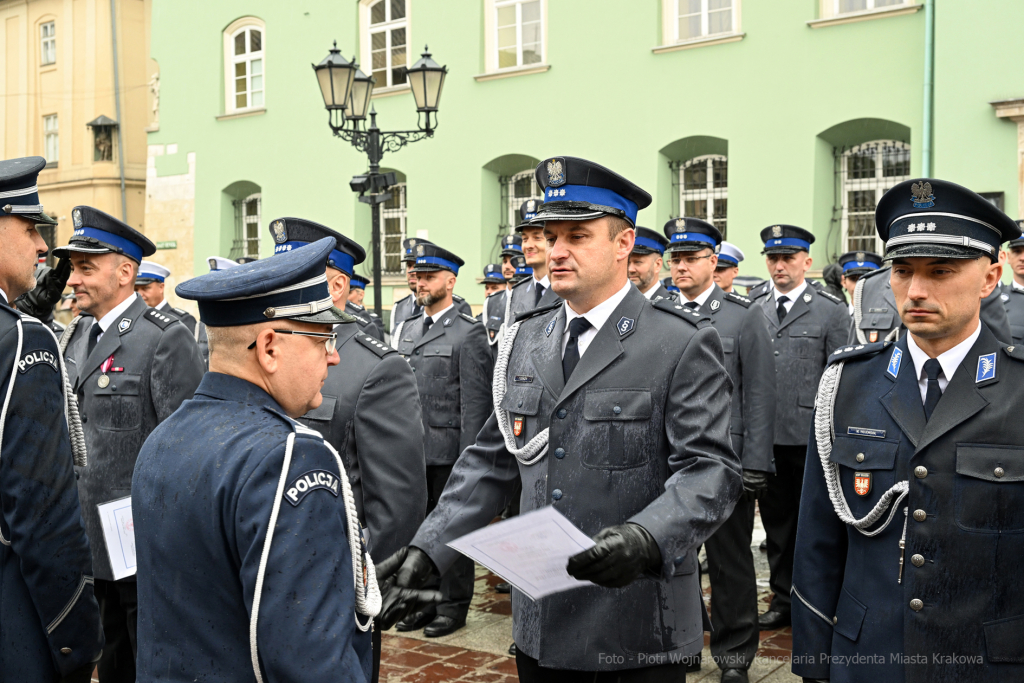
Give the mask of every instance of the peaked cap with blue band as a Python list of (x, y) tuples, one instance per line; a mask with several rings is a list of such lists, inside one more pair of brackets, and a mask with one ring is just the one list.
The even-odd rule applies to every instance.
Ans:
[(519, 209), (520, 222), (514, 228), (515, 232), (520, 232), (525, 228), (542, 228), (544, 223), (534, 224), (530, 223), (536, 216), (540, 209), (544, 205), (542, 201), (534, 199), (528, 199), (522, 203)]
[(271, 258), (208, 273), (179, 284), (174, 291), (182, 298), (197, 301), (201, 321), (209, 327), (239, 326), (284, 319), (323, 324), (334, 324), (354, 321), (353, 317), (334, 307), (327, 283), (325, 271), (328, 257), (335, 247), (335, 238), (328, 237), (279, 254)]
[(130, 258), (141, 264), (144, 257), (150, 256), (156, 252), (156, 246), (145, 236), (123, 222), (104, 212), (89, 206), (77, 206), (72, 210), (73, 224), (73, 232), (68, 245), (53, 250), (54, 255), (61, 258), (68, 256), (69, 252), (98, 253), (118, 253)]
[(502, 273), (502, 268), (501, 264), (487, 264), (484, 269), (482, 282), (485, 284), (505, 284), (506, 280)]
[[(1024, 246), (1024, 236), (1015, 239), (1011, 239), (1006, 246), (1010, 249)], [(1024, 230), (1024, 220), (1017, 220), (1016, 223), (1019, 229)]]
[(885, 243), (884, 260), (917, 257), (940, 258), (976, 258), (984, 254), (996, 261), (1001, 243), (1021, 238), (1021, 231), (1016, 223), (989, 201), (970, 190), (954, 183), (937, 179), (905, 180), (884, 194), (876, 207), (875, 220), (877, 233)]
[(663, 278), (662, 283), (669, 292), (679, 292), (680, 290), (674, 283), (671, 276)]
[(366, 285), (369, 284), (369, 280), (367, 278), (357, 274), (353, 274), (350, 279), (350, 288), (355, 289), (365, 289)]
[(663, 254), (668, 244), (668, 240), (660, 234), (653, 230), (645, 227), (637, 227), (635, 230), (636, 234), (632, 254), (644, 255), (656, 253), (660, 255)]
[(411, 263), (416, 260), (415, 249), (418, 244), (434, 244), (427, 239), (419, 238), (405, 238), (402, 243), (403, 252), (402, 263)]
[(720, 246), (718, 257), (718, 261), (717, 268), (721, 268), (738, 267), (739, 263), (744, 260), (745, 256), (743, 252), (735, 245), (724, 240)]
[(837, 262), (842, 268), (844, 276), (849, 275), (864, 274), (880, 268), (882, 264), (882, 257), (874, 252), (858, 251), (860, 252), (848, 252), (840, 256)]
[(790, 225), (782, 224), (777, 224), (764, 228), (760, 233), (760, 237), (765, 246), (761, 254), (793, 254), (803, 251), (810, 252), (810, 246), (815, 240), (814, 235), (805, 229)]
[(170, 270), (163, 266), (154, 262), (143, 260), (139, 267), (135, 282), (136, 286), (143, 285), (147, 285), (156, 282), (163, 283), (170, 274)]
[(717, 252), (717, 248), (723, 239), (721, 232), (710, 223), (702, 219), (691, 217), (683, 217), (670, 220), (664, 225), (663, 231), (668, 240), (667, 251), (672, 252), (698, 251), (709, 248)]
[(522, 236), (515, 234), (503, 236), (501, 242), (501, 257), (523, 255), (522, 240)]
[(365, 250), (353, 240), (330, 228), (305, 219), (286, 217), (272, 220), (268, 228), (275, 242), (275, 256), (327, 237), (335, 238), (336, 243), (327, 260), (327, 265), (341, 271), (350, 277), (354, 274), (354, 266), (365, 261)]
[(210, 271), (224, 270), (239, 265), (238, 261), (219, 256), (211, 256), (207, 258)]
[(39, 198), (37, 186), (37, 174), (46, 166), (46, 159), (36, 156), (0, 161), (0, 216), (8, 215), (24, 217), (35, 222), (56, 225), (57, 221), (46, 214)]
[(464, 261), (453, 253), (432, 243), (421, 242), (415, 246), (415, 262), (412, 268), (413, 272), (431, 272), (441, 270), (447, 270), (458, 276), (459, 267), (464, 266)]
[(533, 276), (533, 269), (526, 264), (525, 256), (520, 255), (511, 257), (510, 264), (514, 269), (514, 275), (513, 280), (515, 280)]
[(544, 160), (536, 168), (535, 175), (537, 182), (544, 190), (543, 204), (530, 223), (535, 224), (551, 220), (583, 221), (610, 215), (626, 219), (635, 228), (637, 213), (651, 204), (652, 196), (638, 186), (609, 169), (591, 161), (574, 157), (556, 157)]

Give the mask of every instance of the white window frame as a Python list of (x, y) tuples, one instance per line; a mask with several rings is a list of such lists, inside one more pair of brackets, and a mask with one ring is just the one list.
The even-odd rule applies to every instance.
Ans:
[[(876, 205), (886, 191), (899, 183), (910, 179), (912, 175), (893, 176), (885, 177), (881, 154), (876, 159), (874, 177), (859, 179), (848, 178), (848, 159), (868, 147), (891, 146), (911, 152), (911, 145), (898, 141), (885, 139), (869, 141), (853, 147), (843, 153), (841, 159), (841, 177), (840, 181), (842, 210), (842, 241), (843, 251), (872, 251), (883, 254), (884, 246), (876, 232), (874, 239), (874, 249), (850, 249), (849, 220), (850, 214), (849, 193), (854, 191), (875, 190)], [(857, 236), (856, 239), (863, 239), (863, 236)]]
[(386, 19), (390, 14), (390, 0), (360, 0), (359, 8), (360, 32), (360, 68), (368, 75), (373, 75), (372, 54), (372, 34), (385, 31), (386, 37), (387, 79), (382, 83), (379, 78), (374, 88), (374, 94), (403, 91), (411, 88), (408, 82), (396, 85), (391, 84), (392, 71), (391, 54), (391, 30), (405, 28), (406, 44), (406, 68), (412, 65), (414, 51), (411, 30), (412, 26), (411, 15), (413, 0), (405, 0), (406, 13), (404, 18), (370, 26), (371, 7), (379, 1), (386, 2)]
[[(514, 227), (520, 223), (519, 209), (523, 203), (531, 198), (543, 203), (544, 193), (536, 181), (535, 169), (527, 169), (511, 176), (507, 181), (507, 210), (509, 233), (514, 234)], [(515, 196), (515, 186), (518, 181), (528, 177), (531, 179), (531, 194), (527, 196)]]
[[(243, 256), (259, 258), (259, 252), (261, 229), (262, 205), (262, 197), (261, 192), (249, 195), (243, 199), (241, 220), (242, 226)], [(245, 215), (245, 205), (253, 200), (256, 201), (257, 212), (254, 220)], [(248, 226), (253, 223), (256, 226), (255, 237), (248, 237)]]
[[(235, 21), (226, 28), (223, 34), (223, 58), (225, 70), (224, 76), (225, 112), (229, 114), (265, 110), (267, 100), (267, 71), (266, 48), (267, 33), (264, 22), (256, 17), (245, 17)], [(248, 52), (240, 57), (234, 54), (234, 43), (236, 35), (248, 29), (258, 29), (261, 33), (261, 49), (257, 52)], [(235, 77), (235, 64), (243, 61), (247, 62), (246, 93), (248, 105), (239, 108), (236, 104)], [(259, 105), (252, 105), (251, 100), (252, 95), (251, 82), (253, 76), (251, 64), (254, 59), (261, 59), (261, 69), (263, 102)]]
[[(697, 156), (681, 164), (678, 169), (679, 197), (679, 210), (681, 216), (687, 216), (685, 208), (687, 201), (697, 201), (702, 200), (706, 202), (707, 212), (706, 216), (693, 216), (702, 219), (714, 225), (716, 220), (726, 220), (724, 234), (728, 231), (728, 207), (724, 216), (715, 216), (714, 199), (725, 199), (728, 206), (728, 174), (725, 188), (715, 188), (713, 161), (724, 161), (728, 172), (728, 156), (715, 154)], [(706, 165), (706, 186), (702, 189), (686, 189), (685, 178), (685, 170), (701, 164)]]
[[(386, 208), (386, 203), (381, 205), (381, 228), (380, 235), (383, 272), (389, 275), (404, 275), (404, 269), (401, 263), (402, 252), (402, 241), (408, 233), (407, 220), (408, 209), (407, 202), (407, 183), (403, 182), (391, 186), (387, 191), (398, 195), (400, 207), (396, 208)], [(397, 250), (389, 252), (387, 248), (387, 237), (385, 225), (385, 219), (398, 219), (400, 223), (400, 232), (401, 238), (398, 242)], [(397, 270), (387, 270), (387, 265), (389, 253), (398, 259), (399, 265)]]
[[(58, 114), (43, 115), (43, 144), (44, 156), (48, 166), (52, 164), (55, 165), (59, 162), (59, 151), (60, 147), (59, 138), (59, 121)], [(52, 127), (49, 125), (52, 121)]]
[(701, 32), (700, 36), (680, 37), (679, 32), (679, 20), (681, 13), (681, 0), (671, 0), (665, 3), (674, 9), (671, 28), (672, 43), (683, 43), (736, 34), (739, 30), (739, 12), (740, 0), (732, 0), (731, 12), (732, 22), (730, 30), (714, 33), (709, 33), (709, 19), (710, 15), (709, 4), (710, 0), (701, 0)]
[(517, 7), (516, 13), (517, 17), (516, 31), (517, 35), (517, 65), (513, 67), (499, 67), (497, 30), (497, 15), (499, 8), (511, 5), (519, 5), (532, 0), (484, 0), (485, 4), (484, 20), (485, 40), (485, 68), (487, 73), (504, 72), (529, 71), (535, 70), (542, 71), (547, 69), (548, 15), (548, 0), (540, 0), (540, 39), (541, 61), (530, 64), (522, 64), (522, 34), (521, 7)]
[(820, 6), (819, 19), (828, 19), (841, 17), (854, 16), (861, 14), (872, 14), (878, 12), (884, 12), (907, 7), (912, 7), (917, 4), (918, 0), (902, 0), (896, 3), (884, 5), (876, 5), (880, 0), (867, 0), (865, 9), (859, 10), (855, 10), (841, 11), (841, 0), (820, 0)]
[[(55, 20), (49, 20), (39, 24), (40, 30), (40, 66), (46, 66), (55, 65), (57, 60), (56, 47)], [(46, 33), (49, 28), (49, 34)]]

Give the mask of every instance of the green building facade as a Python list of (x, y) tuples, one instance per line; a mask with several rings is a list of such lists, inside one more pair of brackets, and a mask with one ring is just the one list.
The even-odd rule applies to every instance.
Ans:
[[(401, 183), (383, 209), (384, 307), (407, 293), (397, 262), (402, 236), (425, 236), (466, 259), (456, 290), (475, 305), (483, 301), (482, 267), (495, 258), (521, 201), (540, 196), (530, 173), (547, 156), (582, 156), (602, 163), (646, 188), (655, 198), (637, 222), (656, 229), (681, 214), (711, 218), (746, 255), (741, 274), (767, 277), (758, 235), (763, 227), (786, 222), (813, 230), (816, 270), (850, 249), (875, 249), (872, 209), (886, 188), (921, 173), (926, 126), (925, 63), (928, 9), (922, 3), (888, 0), (292, 0), (153, 0), (151, 55), (159, 67), (159, 121), (149, 136), (146, 230), (154, 240), (176, 240), (178, 259), (202, 273), (207, 255), (271, 254), (274, 246), (266, 226), (277, 216), (301, 216), (351, 234), (370, 250), (370, 208), (356, 200), (347, 181), (367, 168), (366, 156), (331, 134), (312, 65), (324, 57), (334, 41), (378, 79), (373, 104), (383, 130), (415, 129), (417, 112), (403, 72), (428, 43), (436, 61), (448, 67), (435, 136), (383, 157)], [(934, 93), (932, 97), (931, 173), (983, 193), (1016, 219), (1021, 209), (1017, 117), (1000, 114), (998, 104), (1023, 95), (1024, 4), (1016, 0), (934, 0)]]

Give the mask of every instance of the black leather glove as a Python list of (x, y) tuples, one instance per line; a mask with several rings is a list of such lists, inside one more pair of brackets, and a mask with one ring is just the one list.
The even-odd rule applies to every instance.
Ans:
[(43, 267), (38, 269), (36, 276), (37, 283), (35, 288), (16, 299), (16, 305), (18, 310), (45, 322), (52, 320), (53, 309), (59, 301), (71, 273), (71, 263), (69, 259), (60, 259), (57, 264), (56, 268)]
[(426, 584), (430, 577), (439, 574), (435, 564), (425, 552), (415, 546), (407, 546), (400, 549), (375, 567), (378, 584), (392, 577), (395, 577), (395, 585), (400, 588), (406, 588), (417, 589)]
[(441, 598), (440, 592), (435, 590), (419, 590), (432, 577), (439, 573), (435, 565), (428, 555), (417, 547), (408, 546), (401, 549), (375, 567), (378, 583), (382, 596), (382, 609), (376, 620), (380, 630), (387, 630), (410, 614), (423, 610), (428, 604), (440, 602)]
[(761, 497), (767, 488), (768, 482), (768, 473), (761, 471), (744, 469), (742, 475), (742, 479), (744, 490), (744, 495), (747, 501), (754, 501)]
[(658, 571), (662, 562), (661, 552), (656, 542), (647, 530), (636, 524), (629, 523), (603, 529), (594, 538), (595, 546), (570, 558), (567, 565), (567, 573), (579, 580), (589, 581), (604, 587), (614, 588), (626, 586), (646, 571)]

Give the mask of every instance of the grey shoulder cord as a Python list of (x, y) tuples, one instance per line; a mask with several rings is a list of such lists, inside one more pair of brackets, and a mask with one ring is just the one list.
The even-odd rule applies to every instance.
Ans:
[[(861, 322), (863, 318), (863, 312), (862, 308), (863, 302), (864, 278), (860, 278), (856, 284), (853, 297), (854, 317), (854, 326), (856, 338), (859, 344), (868, 344), (869, 342), (865, 333), (860, 327)], [(899, 338), (899, 325), (893, 330), (881, 341), (897, 341)]]
[[(341, 458), (331, 444), (325, 440), (323, 442), (331, 452), (338, 466), (347, 523), (348, 539), (352, 560), (352, 568), (355, 591), (356, 613), (354, 617), (356, 626), (362, 633), (372, 629), (373, 618), (379, 614), (382, 603), (374, 565), (363, 543), (350, 484)], [(284, 459), (263, 547), (254, 592), (250, 625), (250, 646), (252, 663), (257, 683), (263, 683), (259, 662), (257, 639), (257, 629), (262, 590), (274, 532), (290, 466), (296, 433), (320, 435), (296, 423), (287, 438)], [(359, 622), (359, 613), (369, 617), (365, 625)]]
[[(861, 534), (869, 537), (877, 535), (889, 525), (898, 509), (899, 503), (908, 495), (909, 481), (899, 481), (883, 494), (876, 505), (866, 516), (859, 520), (854, 517), (844, 496), (839, 479), (839, 465), (830, 461), (834, 437), (833, 422), (834, 403), (838, 390), (844, 362), (838, 362), (827, 367), (820, 381), (815, 407), (815, 437), (824, 473), (826, 486), (835, 511), (841, 521), (856, 528)], [(891, 511), (883, 524), (872, 531), (865, 530), (881, 518), (891, 504)]]
[(492, 385), (493, 407), (499, 429), (504, 439), (506, 448), (522, 464), (528, 466), (540, 461), (547, 454), (549, 427), (536, 434), (522, 449), (518, 449), (509, 422), (508, 413), (501, 408), (501, 403), (506, 392), (508, 363), (521, 322), (517, 322), (507, 329), (501, 343), (495, 365)]
[[(485, 325), (488, 319), (488, 304), (490, 297), (486, 297), (483, 305), (482, 318)], [(488, 341), (489, 345), (494, 346), (499, 343), (502, 337), (501, 328), (492, 340), (488, 335)]]

